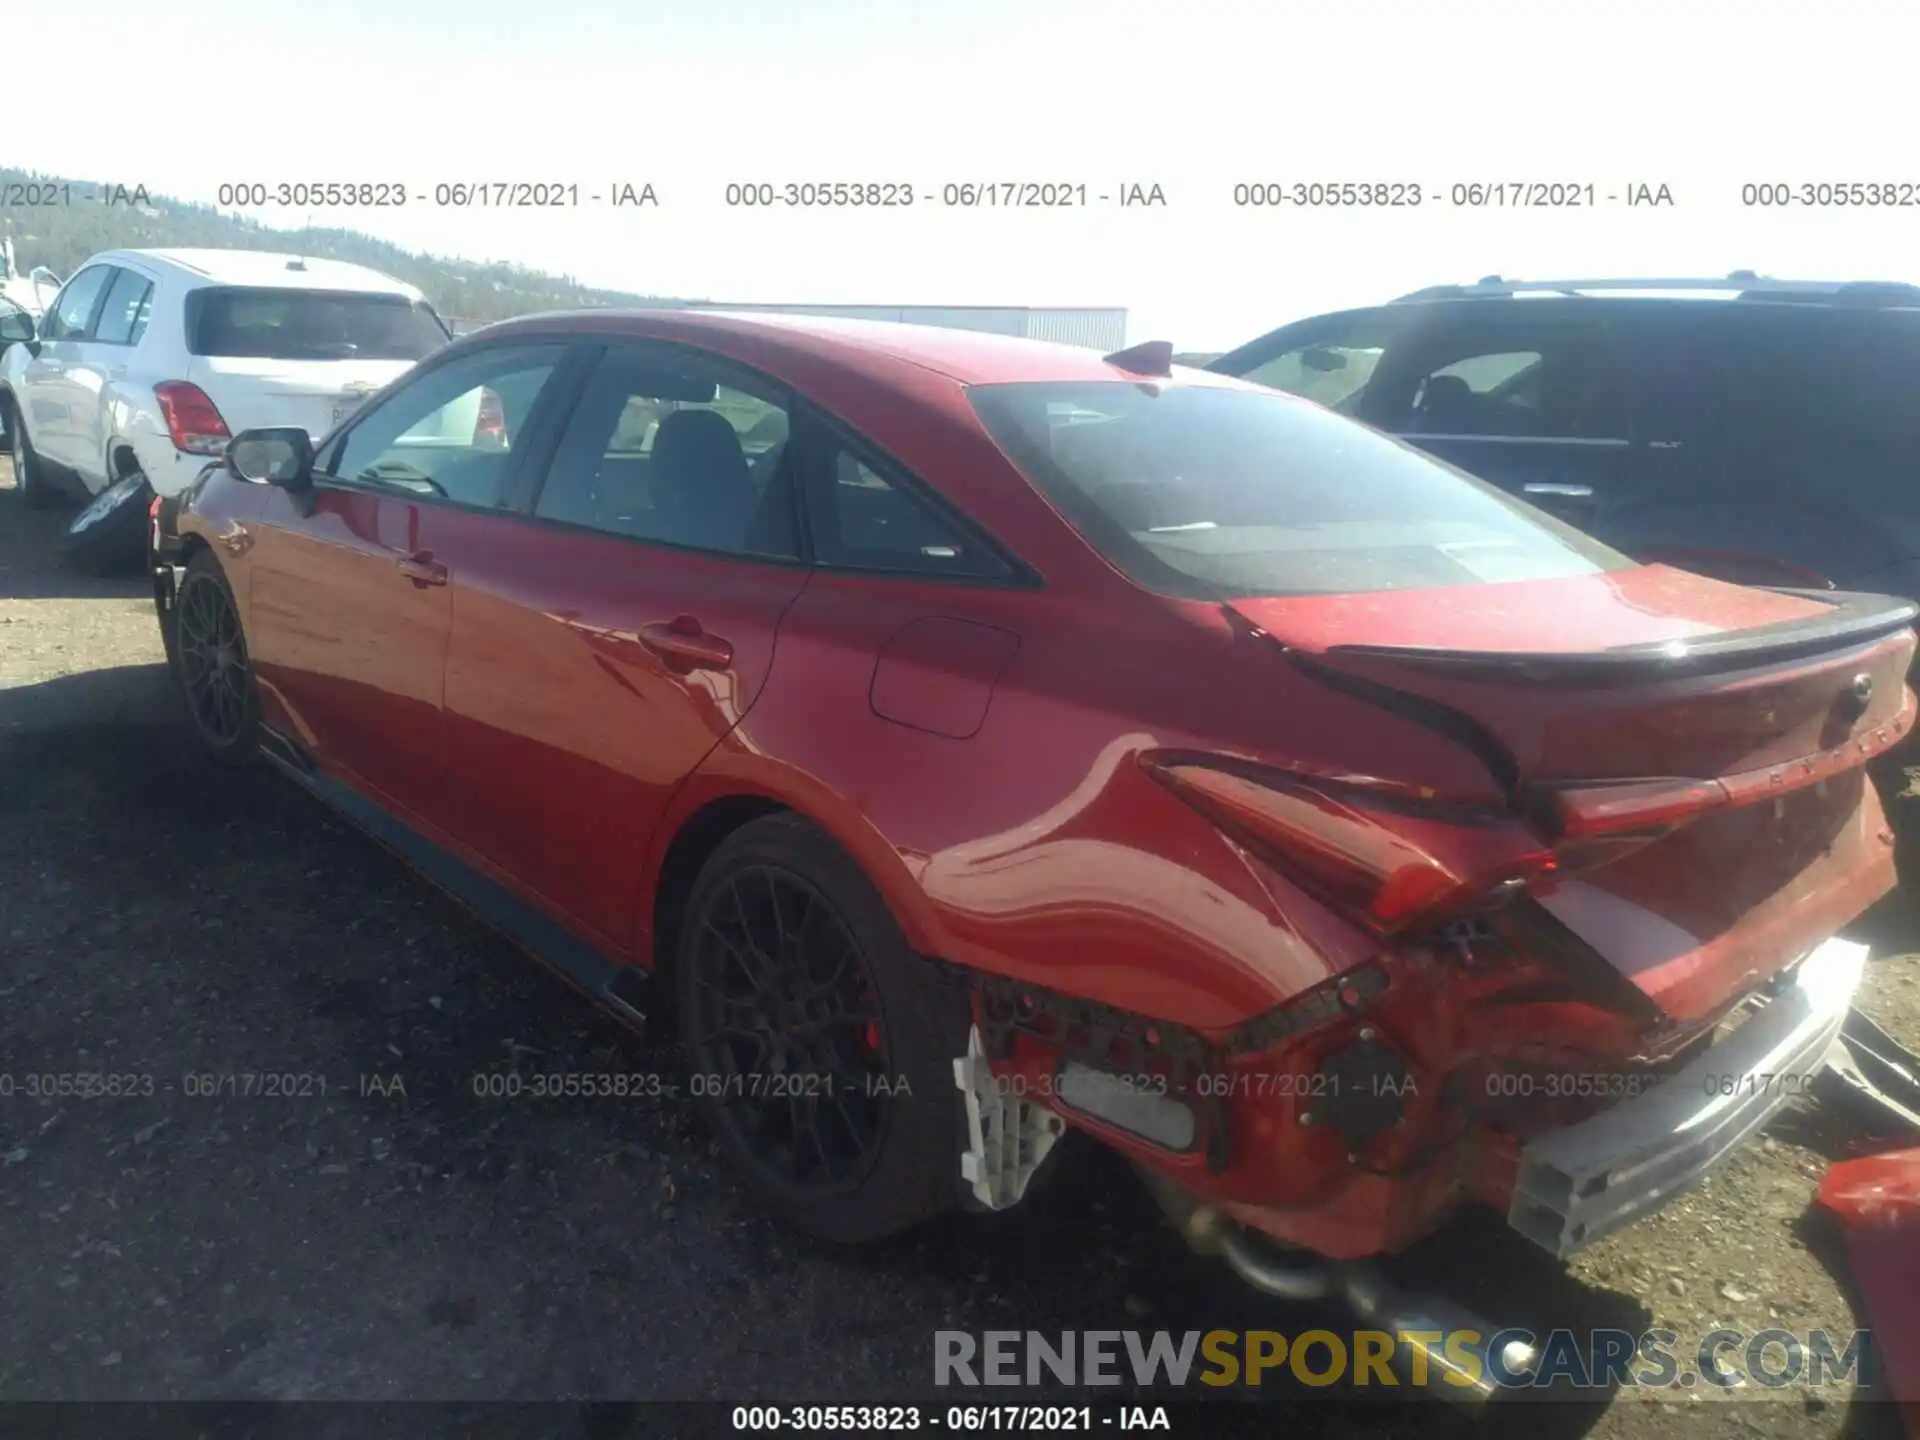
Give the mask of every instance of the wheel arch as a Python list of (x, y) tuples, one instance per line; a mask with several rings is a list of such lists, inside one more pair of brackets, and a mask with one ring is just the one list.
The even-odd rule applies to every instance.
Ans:
[(687, 899), (698, 872), (725, 839), (746, 824), (772, 814), (793, 814), (815, 826), (847, 854), (879, 895), (910, 946), (921, 954), (938, 953), (938, 928), (930, 904), (902, 855), (853, 803), (800, 773), (783, 767), (768, 775), (766, 757), (752, 757), (757, 774), (735, 774), (725, 760), (710, 760), (716, 772), (696, 771), (675, 797), (659, 829), (645, 876), (638, 911), (645, 928), (639, 946), (664, 994), (672, 992), (674, 959)]
[(106, 445), (104, 471), (107, 486), (111, 486), (135, 473), (142, 473), (143, 468), (131, 440), (117, 433), (109, 437)]

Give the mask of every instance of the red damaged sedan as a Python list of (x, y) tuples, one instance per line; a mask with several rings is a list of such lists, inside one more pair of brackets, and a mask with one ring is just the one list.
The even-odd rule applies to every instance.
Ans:
[(1864, 767), (1912, 727), (1913, 605), (1877, 597), (1744, 588), (1629, 560), (1454, 468), (1304, 401), (1170, 363), (1162, 344), (1107, 355), (977, 334), (767, 316), (593, 312), (512, 320), (449, 345), (315, 446), (303, 430), (252, 430), (154, 523), (156, 603), (196, 734), (221, 759), (266, 755), (620, 1017), (671, 1016), (688, 1057), (688, 1089), (743, 1179), (793, 1223), (840, 1241), (880, 1237), (957, 1205), (1011, 1206), (1068, 1125), (1123, 1151), (1190, 1234), (1255, 1283), (1291, 1295), (1355, 1289), (1353, 1262), (1401, 1248), (1476, 1202), (1561, 1256), (1662, 1203), (1715, 1165), (1817, 1071), (1851, 1001), (1867, 952), (1836, 934), (1894, 883), (1892, 840)]

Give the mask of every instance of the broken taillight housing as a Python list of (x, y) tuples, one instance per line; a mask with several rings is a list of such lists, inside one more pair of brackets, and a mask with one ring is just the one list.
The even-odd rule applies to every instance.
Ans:
[(1378, 934), (1389, 934), (1441, 918), (1502, 904), (1559, 868), (1556, 856), (1528, 826), (1505, 814), (1451, 810), (1351, 785), (1192, 756), (1147, 755), (1141, 761), (1149, 774), (1234, 839)]
[(1731, 795), (1720, 781), (1679, 778), (1652, 778), (1548, 790), (1557, 834), (1571, 841), (1636, 834), (1656, 838), (1731, 802)]

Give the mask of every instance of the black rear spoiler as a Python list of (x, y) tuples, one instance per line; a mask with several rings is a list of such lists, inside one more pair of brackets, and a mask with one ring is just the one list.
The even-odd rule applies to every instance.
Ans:
[(1588, 652), (1507, 652), (1364, 644), (1332, 646), (1323, 653), (1326, 658), (1368, 659), (1443, 672), (1460, 677), (1596, 686), (1710, 674), (1787, 661), (1867, 643), (1910, 628), (1920, 616), (1920, 605), (1893, 597), (1869, 594), (1765, 587), (1829, 606), (1825, 614), (1686, 640), (1638, 644)]

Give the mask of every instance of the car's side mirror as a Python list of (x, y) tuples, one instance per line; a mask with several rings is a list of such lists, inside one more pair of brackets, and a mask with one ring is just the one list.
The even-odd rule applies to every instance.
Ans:
[(37, 329), (32, 314), (23, 308), (8, 305), (0, 314), (0, 346), (14, 343), (33, 344), (37, 336)]
[(226, 449), (226, 464), (231, 473), (244, 481), (272, 485), (295, 493), (312, 488), (315, 459), (311, 435), (301, 426), (263, 427), (245, 430), (230, 440)]
[(1301, 356), (1302, 365), (1307, 369), (1322, 373), (1332, 373), (1347, 369), (1347, 357), (1339, 351), (1325, 347), (1313, 347), (1303, 352)]

